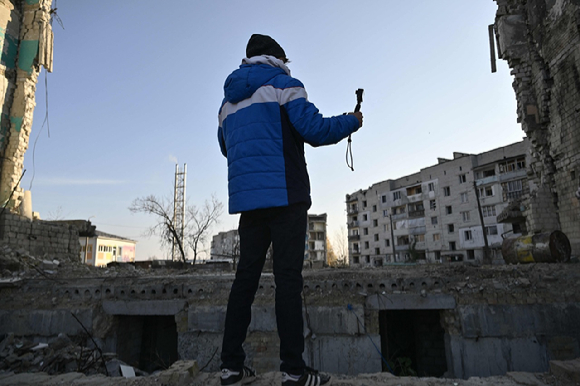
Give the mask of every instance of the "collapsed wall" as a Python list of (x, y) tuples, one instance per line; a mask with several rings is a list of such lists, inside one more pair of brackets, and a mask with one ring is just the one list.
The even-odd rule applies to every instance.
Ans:
[(530, 199), (525, 202), (526, 209), (527, 227), (531, 233), (551, 232), (559, 229), (569, 237), (572, 247), (572, 255), (580, 255), (580, 129), (580, 40), (580, 3), (576, 0), (495, 0), (498, 6), (494, 27), (498, 46), (498, 56), (507, 61), (514, 77), (513, 86), (517, 101), (517, 117), (531, 144), (531, 154), (533, 161), (528, 168), (530, 183)]
[[(572, 359), (580, 356), (580, 294), (575, 289), (580, 277), (580, 264), (536, 264), (521, 266), (470, 267), (464, 265), (400, 267), (366, 270), (331, 269), (305, 272), (304, 294), (305, 352), (304, 357), (308, 365), (328, 372), (348, 375), (386, 371), (409, 358), (418, 375), (458, 377), (502, 375), (509, 371), (546, 372), (551, 359)], [(116, 352), (120, 360), (147, 371), (155, 371), (159, 357), (167, 365), (178, 359), (194, 359), (207, 371), (218, 371), (226, 304), (233, 274), (165, 273), (150, 271), (139, 273), (132, 268), (91, 269), (83, 267), (76, 275), (27, 278), (0, 289), (0, 337), (11, 332), (38, 342), (48, 342), (62, 333), (90, 342), (85, 333), (85, 327), (104, 352)], [(261, 372), (277, 371), (279, 347), (273, 302), (275, 287), (273, 276), (264, 273), (252, 311), (252, 320), (245, 345), (249, 364)], [(377, 350), (391, 363), (386, 365)]]
[(0, 63), (0, 103), (2, 107), (0, 123), (0, 203), (15, 212), (19, 210), (22, 201), (23, 191), (19, 184), (23, 171), (24, 154), (27, 150), (32, 126), (35, 104), (35, 93), (40, 67), (44, 66), (47, 71), (52, 72), (52, 57), (53, 35), (50, 23), (52, 0), (0, 0), (0, 45), (2, 49)]

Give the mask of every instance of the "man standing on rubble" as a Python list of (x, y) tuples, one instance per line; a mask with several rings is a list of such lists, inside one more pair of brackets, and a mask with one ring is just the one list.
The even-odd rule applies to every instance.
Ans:
[(302, 303), (304, 243), (307, 229), (307, 211), (311, 205), (310, 188), (304, 153), (304, 143), (316, 146), (335, 144), (362, 127), (363, 117), (361, 112), (324, 118), (313, 104), (309, 102), (303, 84), (290, 76), (285, 52), (279, 44), (269, 36), (253, 34), (248, 43), (242, 65), (226, 79), (224, 87), (225, 96), (219, 112), (218, 140), (223, 155), (227, 157), (228, 169), (229, 213), (241, 213), (239, 225), (240, 258), (228, 303), (221, 357), (221, 385), (237, 385), (251, 383), (255, 378), (255, 372), (244, 365), (245, 355), (242, 347), (251, 319), (251, 309), (269, 246), (273, 245), (273, 269), (276, 285), (275, 308), (280, 347), (282, 385), (322, 385), (328, 383), (330, 377), (306, 367), (302, 356), (304, 349)]

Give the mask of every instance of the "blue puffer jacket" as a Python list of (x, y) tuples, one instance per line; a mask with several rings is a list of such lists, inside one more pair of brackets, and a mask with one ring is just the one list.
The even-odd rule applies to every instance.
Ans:
[(218, 139), (222, 153), (227, 157), (228, 169), (229, 213), (237, 213), (256, 209), (285, 206), (301, 202), (310, 203), (310, 187), (304, 154), (304, 142), (314, 146), (334, 144), (358, 129), (358, 119), (351, 115), (323, 118), (316, 107), (308, 101), (306, 92), (302, 83), (291, 77), (289, 71), (282, 61), (270, 56), (260, 56), (244, 60), (243, 64), (228, 77), (224, 85), (225, 97), (219, 112)]

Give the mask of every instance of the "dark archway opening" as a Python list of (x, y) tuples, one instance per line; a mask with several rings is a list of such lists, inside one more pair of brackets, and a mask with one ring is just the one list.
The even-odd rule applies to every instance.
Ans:
[[(379, 317), (382, 351), (396, 375), (401, 376), (415, 375), (419, 376), (442, 377), (447, 370), (444, 336), (444, 330), (441, 326), (439, 310), (384, 310), (379, 312)], [(383, 372), (389, 370), (383, 362)]]
[(131, 366), (138, 368), (149, 373), (156, 371), (169, 368), (178, 358), (177, 345), (177, 328), (174, 316), (118, 316), (117, 343), (116, 351), (119, 359)]

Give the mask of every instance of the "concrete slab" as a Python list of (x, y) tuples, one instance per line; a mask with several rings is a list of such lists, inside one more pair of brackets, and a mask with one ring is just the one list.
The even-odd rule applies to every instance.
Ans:
[(103, 309), (107, 314), (114, 315), (174, 315), (185, 309), (187, 302), (184, 300), (153, 300), (119, 301), (105, 300), (103, 303)]
[(454, 309), (456, 305), (454, 296), (441, 294), (442, 295), (427, 294), (426, 296), (422, 296), (419, 294), (388, 294), (381, 294), (371, 295), (367, 297), (367, 307), (377, 310), (415, 310), (438, 309)]
[(533, 373), (517, 372), (509, 372), (505, 374), (519, 384), (527, 386), (548, 386), (543, 382), (538, 379)]
[(580, 382), (580, 358), (575, 359), (567, 361), (560, 361), (554, 360), (550, 361), (550, 372), (557, 376), (563, 376), (567, 377), (576, 382)]

